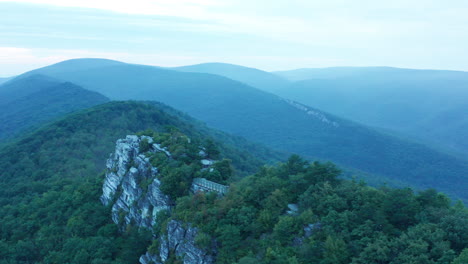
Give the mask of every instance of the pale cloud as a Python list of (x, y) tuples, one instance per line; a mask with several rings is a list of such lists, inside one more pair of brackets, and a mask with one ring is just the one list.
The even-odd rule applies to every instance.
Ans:
[[(212, 1), (208, 0), (136, 0), (132, 1), (122, 0), (115, 0), (111, 1), (105, 0), (98, 1), (94, 0), (16, 0), (16, 2), (51, 5), (65, 7), (75, 7), (97, 9), (129, 14), (150, 15), (185, 18), (200, 22), (163, 22), (162, 20), (154, 21), (145, 24), (137, 21), (132, 23), (142, 26), (163, 26), (184, 31), (220, 32), (225, 33), (236, 33), (252, 35), (279, 40), (306, 44), (313, 43), (329, 44), (339, 37), (344, 35), (355, 34), (363, 35), (375, 33), (375, 27), (365, 21), (344, 18), (335, 14), (331, 4), (326, 5), (320, 4), (311, 5), (306, 2), (296, 1), (297, 8), (309, 8), (311, 12), (310, 17), (296, 16), (286, 16), (269, 13), (271, 8), (282, 0), (274, 3), (263, 1), (254, 2), (243, 0)], [(328, 9), (319, 11), (319, 7)]]
[[(438, 0), (400, 0), (386, 1), (364, 0), (255, 0), (136, 0), (132, 1), (66, 0), (24, 0), (10, 1), (0, 0), (0, 5), (4, 2), (26, 3), (15, 8), (28, 7), (29, 12), (42, 14), (50, 9), (56, 13), (50, 17), (36, 17), (36, 23), (10, 15), (0, 27), (0, 46), (32, 48), (5, 51), (20, 57), (25, 64), (28, 58), (33, 66), (70, 58), (87, 57), (102, 57), (130, 62), (164, 66), (171, 66), (213, 61), (227, 62), (272, 70), (300, 67), (353, 66), (367, 66), (382, 65), (402, 67), (437, 68), (466, 70), (468, 35), (467, 26), (468, 1), (453, 0), (449, 3)], [(0, 73), (5, 76), (15, 68), (25, 71), (27, 67), (17, 62), (15, 67), (7, 68)], [(65, 25), (57, 26), (53, 24), (57, 21), (66, 21)]]
[(34, 53), (32, 49), (13, 47), (0, 47), (0, 64), (10, 66), (20, 65), (28, 63), (37, 64), (42, 64), (46, 65), (54, 62), (62, 60), (68, 56), (59, 56), (55, 55), (51, 56), (48, 55), (44, 56), (39, 56)]
[(61, 61), (65, 60), (69, 58), (69, 56), (57, 55), (39, 55), (30, 49), (13, 47), (0, 47), (0, 67), (2, 70), (0, 77), (7, 77), (15, 75), (35, 68), (44, 66)]
[(10, 2), (35, 4), (50, 5), (64, 7), (73, 7), (97, 9), (106, 10), (121, 13), (129, 14), (152, 15), (171, 16), (191, 18), (202, 19), (206, 13), (204, 7), (209, 6), (215, 6), (219, 5), (217, 1), (207, 0), (135, 0), (131, 1), (125, 0), (16, 0), (12, 1), (6, 0), (0, 0), (0, 2)]
[[(242, 0), (226, 0), (222, 1), (208, 0), (111, 0), (16, 0), (15, 2), (28, 3), (66, 7), (77, 7), (112, 11), (117, 13), (184, 18), (194, 21), (166, 21), (162, 19), (154, 20), (148, 18), (129, 22), (142, 27), (161, 27), (178, 31), (228, 33), (245, 34), (285, 42), (332, 46), (338, 46), (343, 45), (359, 47), (365, 44), (382, 44), (379, 42), (406, 37), (412, 38), (422, 35), (430, 27), (436, 27), (439, 22), (443, 20), (444, 24), (456, 19), (459, 23), (467, 20), (455, 15), (468, 7), (466, 3), (454, 8), (449, 6), (442, 8), (439, 0), (419, 0), (407, 1), (400, 0), (388, 1), (358, 0), (354, 1), (340, 0), (315, 1), (311, 0), (269, 1), (263, 0), (252, 1)], [(439, 29), (436, 33), (448, 35)], [(450, 37), (460, 32), (459, 28)], [(379, 13), (384, 9), (385, 17)], [(407, 18), (400, 15), (407, 13)], [(420, 9), (424, 6), (424, 12)]]
[(84, 50), (38, 49), (33, 49), (13, 47), (0, 47), (0, 69), (3, 69), (0, 75), (0, 77), (7, 77), (19, 74), (37, 68), (60, 62), (66, 60), (80, 58), (103, 58), (121, 61), (131, 63), (170, 67), (202, 62), (204, 58), (197, 56), (163, 53), (139, 53), (117, 52), (95, 51)]

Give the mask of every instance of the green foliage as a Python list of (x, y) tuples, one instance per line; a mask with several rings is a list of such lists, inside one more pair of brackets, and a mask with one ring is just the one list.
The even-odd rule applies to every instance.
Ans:
[[(233, 160), (237, 175), (245, 175), (264, 162), (245, 152), (258, 146), (210, 129), (163, 105), (131, 102), (112, 102), (70, 115), (0, 149), (0, 165), (2, 169), (0, 176), (0, 263), (46, 263), (136, 263), (140, 255), (144, 253), (151, 242), (150, 232), (131, 228), (121, 234), (111, 220), (110, 208), (105, 208), (99, 201), (103, 178), (101, 172), (105, 167), (105, 160), (114, 149), (116, 140), (143, 130), (154, 131), (167, 131), (168, 126), (177, 127), (189, 136), (182, 136), (182, 131), (172, 137), (165, 135), (175, 144), (170, 149), (183, 164), (188, 163), (177, 171), (171, 170), (170, 166), (178, 167), (179, 163), (172, 163), (164, 154), (151, 157), (152, 162), (170, 164), (164, 174), (171, 178), (186, 180), (183, 186), (175, 186), (174, 196), (186, 195), (189, 181), (199, 167), (189, 165), (198, 161), (192, 157), (200, 151), (187, 142), (188, 137), (196, 144), (207, 139), (209, 135), (220, 135), (217, 140), (229, 142), (219, 144), (219, 148), (223, 150), (223, 157)], [(263, 154), (258, 153), (258, 157), (266, 157), (269, 152), (275, 157), (274, 152), (267, 151)], [(141, 187), (145, 187), (149, 182), (140, 182)], [(169, 186), (173, 183), (164, 182)], [(259, 147), (260, 152), (265, 148)]]
[(411, 189), (407, 188), (408, 189), (394, 189), (388, 190), (389, 199), (386, 199), (383, 205), (384, 212), (385, 212), (390, 223), (400, 228), (404, 228), (414, 224), (416, 220), (416, 215), (420, 210), (420, 204), (416, 199)]
[(101, 191), (102, 178), (100, 178), (90, 179), (84, 182), (72, 181), (64, 182), (59, 179), (50, 179), (47, 184), (49, 190), (33, 198), (29, 201), (22, 200), (19, 204), (4, 206), (0, 209), (0, 242), (0, 250), (2, 246), (8, 249), (0, 253), (0, 259), (8, 260), (8, 263), (88, 263), (101, 261), (105, 263), (134, 263), (142, 253), (149, 242), (148, 232), (132, 229), (120, 234), (110, 218), (110, 208), (106, 208), (98, 202)]
[(203, 232), (198, 232), (195, 238), (195, 245), (200, 248), (205, 250), (209, 250), (212, 245), (212, 240), (211, 236)]
[(467, 248), (463, 250), (458, 257), (453, 260), (454, 261), (450, 263), (453, 264), (463, 264), (468, 263), (468, 248)]
[[(275, 167), (263, 167), (258, 173), (231, 184), (230, 192), (222, 197), (199, 194), (183, 197), (179, 199), (172, 217), (193, 224), (201, 230), (203, 239), (207, 233), (218, 242), (217, 263), (319, 263), (323, 264), (346, 263), (380, 263), (385, 264), (408, 263), (450, 263), (468, 244), (466, 237), (468, 211), (461, 203), (450, 207), (450, 201), (447, 197), (432, 190), (423, 191), (417, 194), (410, 189), (373, 188), (359, 182), (338, 179), (339, 171), (332, 163), (306, 162), (297, 156), (292, 156), (288, 161)], [(293, 202), (299, 203), (299, 212), (295, 214), (287, 214), (287, 204)]]
[(320, 263), (325, 264), (342, 264), (349, 263), (348, 257), (349, 257), (348, 249), (344, 240), (343, 239), (331, 236), (327, 236), (323, 248), (324, 248), (323, 259)]
[[(216, 240), (218, 263), (315, 263), (456, 263), (465, 260), (468, 240), (468, 211), (460, 202), (453, 205), (447, 197), (432, 190), (415, 193), (410, 189), (371, 188), (360, 182), (340, 180), (338, 168), (331, 163), (307, 162), (296, 155), (278, 166), (265, 166), (252, 175), (236, 181), (236, 175), (248, 173), (259, 161), (247, 153), (250, 146), (228, 137), (229, 142), (239, 142), (239, 149), (223, 143), (218, 145), (220, 161), (213, 166), (213, 176), (231, 183), (230, 191), (222, 197), (214, 193), (189, 194), (188, 189), (191, 179), (208, 172), (202, 172), (198, 152), (202, 143), (209, 139), (203, 131), (194, 129), (198, 125), (189, 123), (151, 105), (131, 102), (106, 104), (74, 115), (48, 126), (28, 137), (0, 150), (0, 166), (3, 170), (0, 179), (0, 263), (136, 263), (138, 257), (148, 249), (153, 252), (158, 251), (157, 241), (152, 243), (150, 232), (129, 226), (122, 234), (110, 220), (110, 210), (99, 203), (103, 177), (98, 172), (103, 168), (105, 159), (112, 150), (116, 139), (139, 130), (151, 128), (141, 133), (152, 136), (172, 153), (172, 158), (160, 153), (149, 155), (150, 161), (160, 169), (163, 190), (178, 200), (170, 216), (167, 211), (160, 212), (158, 224), (153, 228), (156, 235), (164, 232), (167, 221), (177, 218), (200, 229), (195, 242), (203, 248)], [(295, 214), (286, 214), (288, 203), (297, 203), (300, 210)], [(181, 261), (171, 252), (168, 263), (177, 263)]]
[(287, 245), (290, 244), (292, 239), (300, 232), (300, 228), (298, 228), (296, 219), (294, 217), (285, 215), (287, 216), (280, 216), (278, 221), (275, 225), (273, 229), (273, 235), (276, 241), (277, 241), (283, 245)]
[(151, 147), (147, 138), (144, 138), (140, 141), (139, 146), (139, 151), (143, 153), (144, 152), (146, 152), (150, 150), (150, 146)]
[(218, 159), (219, 157), (220, 152), (218, 148), (215, 143), (211, 140), (207, 140), (204, 145), (207, 156), (212, 159)]

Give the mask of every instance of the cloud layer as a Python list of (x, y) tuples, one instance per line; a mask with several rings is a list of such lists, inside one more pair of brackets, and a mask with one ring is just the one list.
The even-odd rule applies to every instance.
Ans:
[[(34, 54), (35, 59), (31, 59), (31, 67), (38, 61), (51, 61), (55, 58), (69, 58), (81, 54), (85, 55), (110, 56), (115, 59), (138, 58), (142, 62), (159, 65), (179, 64), (216, 60), (273, 70), (303, 67), (319, 67), (343, 65), (383, 65), (403, 67), (451, 69), (468, 70), (465, 48), (468, 44), (468, 16), (468, 1), (453, 0), (448, 4), (438, 0), (382, 1), (358, 0), (354, 1), (336, 0), (319, 1), (301, 0), (256, 1), (238, 0), (215, 1), (211, 0), (136, 0), (132, 1), (50, 0), (30, 0), (8, 1), (0, 0), (0, 7), (3, 11), (0, 20), (0, 45), (7, 54), (0, 57), (0, 76), (9, 74), (2, 65), (8, 64), (23, 49), (22, 65), (28, 64), (25, 53)], [(173, 56), (173, 60), (162, 59)]]

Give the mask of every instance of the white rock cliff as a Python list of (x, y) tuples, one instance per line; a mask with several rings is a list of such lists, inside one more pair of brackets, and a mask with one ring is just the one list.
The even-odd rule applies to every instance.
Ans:
[[(152, 166), (145, 153), (141, 153), (139, 148), (141, 140), (146, 139), (150, 145), (149, 152), (163, 152), (166, 156), (171, 157), (171, 153), (166, 149), (155, 143), (151, 137), (130, 135), (123, 139), (117, 140), (115, 151), (107, 161), (107, 168), (101, 201), (104, 205), (112, 205), (112, 220), (122, 228), (130, 224), (151, 229), (157, 223), (157, 213), (162, 210), (170, 210), (171, 199), (160, 190), (161, 183), (158, 177), (158, 169)], [(214, 257), (197, 247), (194, 240), (197, 233), (197, 229), (179, 221), (171, 220), (167, 226), (166, 234), (159, 238), (160, 242), (159, 254), (154, 255), (147, 253), (140, 258), (140, 264), (163, 264), (169, 257), (169, 253), (173, 252), (182, 259), (184, 264), (214, 264)]]

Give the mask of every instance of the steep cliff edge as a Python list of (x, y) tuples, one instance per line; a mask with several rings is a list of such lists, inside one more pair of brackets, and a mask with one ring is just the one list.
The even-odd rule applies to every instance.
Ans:
[(184, 264), (210, 264), (215, 263), (213, 253), (215, 252), (207, 252), (197, 247), (195, 243), (195, 239), (198, 233), (198, 229), (187, 224), (174, 220), (172, 220), (167, 223), (166, 235), (161, 236), (161, 242), (159, 248), (159, 254), (152, 254), (148, 252), (144, 255), (140, 257), (140, 264), (157, 264), (164, 263), (169, 260), (172, 253), (182, 258)]
[(157, 213), (162, 210), (168, 209), (171, 202), (169, 196), (165, 195), (160, 189), (161, 182), (158, 178), (158, 169), (152, 166), (148, 157), (141, 153), (139, 147), (141, 140), (146, 139), (152, 145), (148, 152), (163, 152), (167, 155), (171, 155), (168, 151), (162, 148), (157, 144), (153, 144), (153, 138), (144, 136), (139, 137), (134, 135), (117, 141), (115, 153), (113, 153), (106, 163), (107, 171), (105, 181), (103, 187), (103, 194), (100, 199), (106, 206), (113, 202), (112, 211), (112, 218), (115, 223), (121, 225), (127, 225), (131, 223), (141, 227), (151, 228), (155, 223)]
[[(123, 231), (125, 226), (130, 225), (147, 228), (159, 242), (159, 252), (148, 252), (139, 259), (142, 264), (158, 263), (165, 263), (173, 254), (182, 259), (184, 264), (209, 264), (214, 263), (213, 252), (207, 252), (195, 246), (195, 238), (198, 232), (197, 228), (193, 227), (189, 224), (174, 220), (170, 220), (165, 226), (168, 226), (159, 234), (155, 234), (153, 228), (158, 222), (158, 213), (164, 210), (169, 210), (174, 200), (162, 191), (162, 173), (154, 164), (157, 158), (160, 162), (162, 155), (166, 163), (174, 163), (177, 159), (176, 155), (172, 155), (167, 147), (163, 147), (162, 144), (155, 143), (153, 137), (130, 135), (123, 139), (118, 139), (115, 151), (106, 162), (107, 169), (102, 191), (101, 201), (104, 205), (112, 206), (112, 219)], [(198, 158), (193, 160), (191, 166), (195, 167), (194, 171), (204, 171), (212, 172), (213, 168), (208, 167), (216, 163), (212, 160), (208, 159), (204, 150), (197, 153)], [(180, 157), (187, 157), (184, 152)], [(182, 139), (190, 143), (188, 138)]]

